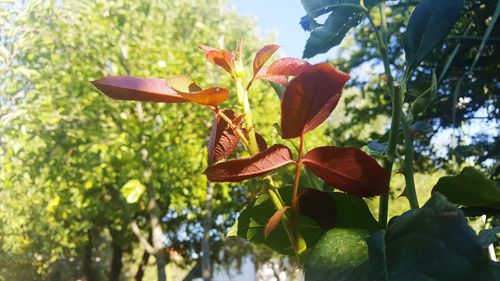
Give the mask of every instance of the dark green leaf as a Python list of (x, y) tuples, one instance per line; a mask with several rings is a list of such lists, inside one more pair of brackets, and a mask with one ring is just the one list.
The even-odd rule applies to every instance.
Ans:
[(314, 247), (306, 260), (305, 269), (305, 280), (310, 281), (320, 280), (325, 281), (406, 281), (410, 280), (421, 281), (468, 281), (472, 280), (487, 281), (494, 281), (498, 275), (498, 263), (491, 262), (483, 250), (475, 233), (468, 225), (461, 211), (447, 201), (442, 195), (435, 193), (431, 199), (421, 209), (410, 211), (394, 219), (385, 233), (385, 240), (383, 231), (370, 232), (365, 230), (335, 228), (325, 233)]
[(464, 2), (463, 0), (442, 0), (438, 1), (428, 0), (422, 0), (417, 6), (411, 15), (403, 41), (408, 70), (415, 68), (438, 44), (449, 32), (455, 22), (460, 17)]
[[(269, 218), (277, 211), (266, 194), (262, 194), (254, 201), (248, 204), (240, 214), (236, 223), (230, 230), (227, 236), (237, 236), (246, 240), (259, 244), (263, 244), (280, 253), (290, 255), (295, 254), (288, 240), (284, 227), (280, 223), (276, 228), (266, 239), (264, 236), (264, 230)], [(382, 228), (371, 214), (366, 204), (362, 199), (344, 193), (324, 192), (334, 200), (337, 211), (336, 227), (347, 228), (359, 228), (371, 230), (376, 230)], [(319, 238), (324, 232), (317, 223), (305, 216), (299, 215), (298, 217), (299, 229), (305, 240), (309, 248), (313, 246)], [(284, 187), (279, 189), (280, 194), (285, 202), (291, 202), (292, 196), (292, 187)]]
[(499, 226), (489, 229), (485, 229), (480, 231), (478, 235), (478, 238), (480, 243), (483, 248), (487, 248), (488, 246), (496, 241), (498, 241), (499, 237), (500, 230), (500, 226)]
[(447, 197), (449, 201), (467, 207), (487, 207), (500, 209), (500, 188), (496, 186), (495, 182), (489, 180), (482, 174), (471, 167), (466, 167), (457, 176), (448, 176), (440, 178), (437, 184), (434, 186), (433, 191), (438, 192)]
[[(319, 0), (301, 0), (302, 4), (306, 10), (307, 14), (302, 21), (311, 22), (314, 24), (301, 24), (312, 31), (306, 44), (303, 56), (305, 58), (309, 58), (321, 53), (324, 53), (341, 43), (347, 32), (352, 28), (358, 25), (365, 16), (360, 4), (360, 0), (329, 0), (325, 1)], [(313, 18), (331, 12), (323, 25), (317, 25)], [(380, 0), (365, 1), (365, 6), (370, 7), (381, 2)]]
[[(252, 242), (256, 244), (262, 244), (282, 254), (289, 255), (293, 255), (294, 251), (289, 241), (284, 227), (280, 223), (265, 239), (264, 230), (269, 219), (276, 211), (275, 207), (267, 194), (261, 194), (257, 199), (251, 202), (243, 209), (238, 218), (236, 223), (231, 228), (227, 236), (237, 236), (241, 238)], [(304, 216), (298, 216), (299, 230), (305, 239), (308, 246), (314, 245), (317, 240), (323, 234), (323, 230), (312, 220)], [(291, 202), (292, 192), (292, 187), (285, 187), (279, 189), (280, 194), (286, 202)]]

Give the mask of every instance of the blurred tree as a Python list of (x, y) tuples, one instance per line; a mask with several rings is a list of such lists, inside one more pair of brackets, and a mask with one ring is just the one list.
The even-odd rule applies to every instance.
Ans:
[[(203, 87), (216, 84), (231, 87), (229, 79), (204, 62), (203, 53), (196, 48), (199, 43), (230, 49), (243, 37), (248, 65), (260, 42), (256, 37), (252, 23), (228, 8), (225, 1), (194, 1), (186, 0), (164, 1), (34, 1), (1, 4), (0, 63), (1, 172), (0, 235), (0, 262), (9, 266), (0, 268), (0, 280), (35, 280), (48, 278), (69, 280), (81, 278), (88, 280), (119, 280), (125, 255), (130, 254), (139, 241), (146, 248), (138, 269), (154, 254), (157, 263), (159, 279), (165, 278), (164, 265), (170, 261), (170, 253), (179, 253), (183, 259), (175, 261), (187, 266), (199, 258), (203, 227), (201, 223), (207, 184), (202, 172), (206, 165), (206, 143), (212, 118), (209, 112), (190, 104), (170, 105), (111, 101), (97, 92), (88, 81), (107, 75), (130, 75), (146, 77), (166, 77), (179, 74), (188, 74)], [(216, 185), (213, 191), (213, 211), (209, 234), (214, 262), (225, 260), (219, 253), (223, 243), (223, 235), (248, 195), (248, 188), (240, 186)], [(269, 98), (277, 98), (263, 93), (262, 87), (253, 94), (257, 106), (256, 115), (263, 113), (258, 127), (270, 128), (275, 121), (268, 115), (280, 105), (266, 102)], [(108, 267), (96, 266), (97, 257), (108, 253), (112, 256), (100, 262)], [(136, 280), (143, 278), (143, 271), (137, 270)], [(273, 131), (268, 129), (263, 135), (272, 138)]]
[[(455, 24), (450, 36), (414, 71), (408, 85), (409, 91), (405, 101), (412, 108), (414, 129), (416, 134), (416, 163), (419, 171), (430, 171), (437, 166), (456, 171), (465, 160), (484, 167), (491, 167), (499, 157), (499, 139), (498, 128), (500, 113), (498, 106), (498, 78), (497, 71), (500, 57), (498, 51), (500, 24), (494, 15), (499, 13), (498, 1), (476, 0), (467, 0), (464, 9), (464, 16)], [(359, 89), (355, 94), (344, 98), (345, 118), (336, 121), (329, 133), (338, 145), (359, 145), (367, 144), (369, 140), (383, 139), (380, 124), (381, 120), (390, 113), (390, 98), (385, 94), (383, 68), (377, 48), (376, 37), (368, 20), (364, 20), (349, 36), (345, 38), (335, 54), (333, 63), (342, 69), (350, 72), (353, 78), (350, 82), (352, 87)], [(413, 8), (420, 1), (395, 1), (387, 3), (385, 11), (390, 36), (388, 49), (391, 68), (395, 77), (401, 77), (403, 73), (404, 57), (402, 51), (402, 40), (407, 20)], [(434, 95), (430, 89), (434, 70), (438, 81), (437, 90)], [(379, 9), (373, 8), (371, 15), (376, 25), (380, 24)]]

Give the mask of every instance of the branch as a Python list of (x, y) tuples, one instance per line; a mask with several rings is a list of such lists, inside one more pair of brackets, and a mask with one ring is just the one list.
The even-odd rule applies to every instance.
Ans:
[(137, 237), (141, 245), (142, 244), (144, 246), (146, 251), (151, 255), (156, 255), (156, 251), (153, 246), (149, 243), (147, 238), (143, 235), (142, 234), (136, 221), (132, 221), (131, 223), (131, 227), (132, 231)]

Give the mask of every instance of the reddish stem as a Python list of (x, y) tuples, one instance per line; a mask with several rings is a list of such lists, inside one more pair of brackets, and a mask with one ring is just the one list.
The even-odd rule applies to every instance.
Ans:
[(296, 167), (294, 183), (293, 191), (292, 204), (292, 209), (294, 214), (296, 213), (298, 197), (298, 188), (300, 176), (301, 166), (302, 162), (303, 146), (303, 142), (304, 142), (303, 138), (303, 134), (300, 135), (300, 140), (298, 153), (298, 157), (296, 163)]
[(235, 125), (230, 118), (223, 113), (217, 106), (208, 106), (212, 111), (224, 120), (225, 120), (227, 124), (231, 127), (240, 138), (243, 143), (246, 147), (249, 147), (248, 140), (240, 129), (238, 125)]

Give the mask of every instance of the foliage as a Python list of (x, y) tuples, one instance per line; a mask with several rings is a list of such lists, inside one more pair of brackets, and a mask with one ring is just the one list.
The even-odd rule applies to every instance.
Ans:
[[(224, 78), (215, 74), (209, 65), (202, 64), (203, 56), (191, 45), (192, 41), (235, 46), (242, 33), (248, 34), (246, 52), (253, 52), (258, 41), (251, 31), (250, 22), (219, 6), (222, 2), (198, 1), (195, 7), (191, 1), (148, 2), (134, 1), (119, 2), (99, 1), (30, 1), (24, 5), (2, 4), (1, 10), (10, 16), (2, 18), (1, 44), (10, 54), (6, 63), (1, 63), (1, 153), (1, 192), (0, 215), (2, 223), (0, 239), (2, 264), (18, 264), (20, 271), (11, 266), (8, 274), (34, 273), (31, 277), (4, 275), (9, 280), (36, 280), (50, 275), (65, 279), (82, 277), (84, 251), (88, 245), (93, 246), (94, 255), (104, 255), (103, 261), (94, 265), (95, 277), (106, 276), (109, 269), (111, 239), (121, 246), (126, 256), (139, 246), (130, 229), (130, 222), (135, 220), (148, 236), (147, 192), (128, 193), (127, 183), (136, 178), (138, 186), (152, 187), (162, 213), (167, 215), (163, 222), (170, 247), (182, 255), (187, 265), (196, 257), (202, 237), (199, 223), (206, 190), (206, 181), (201, 174), (205, 166), (206, 120), (210, 116), (187, 105), (182, 108), (170, 107), (166, 110), (160, 105), (109, 102), (94, 91), (88, 81), (103, 75), (123, 73), (143, 76), (191, 73), (195, 78), (208, 71), (214, 74), (203, 82), (217, 81), (224, 84)], [(211, 226), (213, 257), (218, 260), (217, 251), (222, 246), (223, 230), (231, 224), (234, 214), (246, 200), (248, 189), (234, 188), (230, 194), (228, 185), (221, 185), (214, 193), (214, 217), (222, 222)], [(264, 104), (262, 110), (273, 111)], [(179, 236), (178, 231), (185, 233), (187, 237)], [(261, 96), (261, 86), (255, 94)], [(186, 28), (198, 24), (196, 29)], [(196, 23), (202, 18), (203, 25)]]
[(489, 258), (484, 251), (472, 229), (468, 225), (461, 211), (446, 201), (442, 195), (436, 194), (421, 209), (413, 210), (393, 219), (386, 231), (371, 232), (361, 229), (350, 229), (336, 228), (326, 233), (316, 245), (310, 254), (305, 266), (305, 272), (306, 280), (484, 280), (497, 280), (500, 269)]

